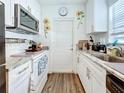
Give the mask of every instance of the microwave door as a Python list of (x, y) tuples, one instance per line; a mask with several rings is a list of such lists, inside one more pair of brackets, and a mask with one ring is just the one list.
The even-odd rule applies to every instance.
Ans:
[(22, 10), (20, 12), (20, 23), (21, 25), (26, 27), (32, 30), (37, 31), (37, 21), (34, 20), (29, 14)]

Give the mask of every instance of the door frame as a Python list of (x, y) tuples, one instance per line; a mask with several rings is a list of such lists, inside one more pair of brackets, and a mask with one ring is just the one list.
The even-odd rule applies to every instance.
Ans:
[[(72, 23), (72, 49), (73, 47), (72, 54), (72, 73), (74, 73), (74, 18), (54, 18), (53, 23), (53, 30), (54, 32), (54, 27), (55, 21), (71, 21)], [(53, 70), (52, 59), (51, 61), (52, 53), (51, 52), (52, 48), (50, 48), (50, 69), (49, 73), (54, 73)], [(50, 45), (52, 45), (52, 41), (50, 41)], [(52, 36), (52, 31), (51, 34)]]

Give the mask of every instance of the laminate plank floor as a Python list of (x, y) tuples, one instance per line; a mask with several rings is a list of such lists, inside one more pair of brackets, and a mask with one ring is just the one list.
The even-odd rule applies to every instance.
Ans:
[(60, 73), (62, 74), (56, 73), (57, 74), (53, 73), (55, 74), (49, 74), (47, 83), (46, 84), (42, 92), (43, 93), (85, 93), (84, 90), (84, 89), (80, 81), (78, 76), (74, 74), (68, 74)]

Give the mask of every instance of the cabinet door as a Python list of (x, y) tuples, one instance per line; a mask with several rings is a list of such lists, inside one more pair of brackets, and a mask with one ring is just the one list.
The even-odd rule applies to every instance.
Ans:
[(14, 2), (15, 4), (19, 4), (25, 8), (26, 9), (28, 9), (28, 0), (15, 0)]
[(11, 0), (3, 0), (3, 1), (5, 5), (5, 23), (8, 27), (8, 25), (11, 26), (12, 26), (11, 11)]
[(106, 32), (107, 30), (107, 17), (108, 19), (107, 15), (108, 17), (107, 12), (107, 5), (106, 0), (94, 0), (94, 31), (97, 32)]
[[(100, 78), (95, 79), (97, 78), (93, 77), (92, 78), (92, 93), (106, 93), (106, 89), (104, 84), (102, 84), (102, 81), (96, 80)], [(105, 83), (105, 82), (104, 81), (104, 83)]]
[(91, 73), (90, 67), (88, 63), (89, 61), (83, 56), (81, 56), (80, 59), (80, 68), (79, 66), (80, 70), (80, 73), (82, 85), (83, 85), (86, 92), (87, 93), (91, 93), (91, 78), (90, 80), (91, 76), (90, 77)]
[(78, 61), (77, 68), (77, 72), (81, 81), (81, 82), (84, 87), (85, 90), (86, 87), (86, 81), (85, 83), (86, 75), (86, 68), (84, 60), (80, 57), (82, 56), (78, 56)]
[[(16, 87), (9, 93), (22, 93), (22, 89), (23, 91), (23, 93), (28, 93), (29, 89), (29, 77), (25, 78), (22, 82), (19, 82), (17, 86), (13, 86)], [(18, 82), (18, 81), (17, 80), (17, 82)]]
[(86, 26), (87, 30), (87, 34), (88, 34), (92, 33), (94, 29), (93, 20), (94, 15), (93, 12), (94, 11), (93, 8), (94, 10), (93, 3), (94, 0), (88, 0), (87, 4), (87, 8), (86, 13), (87, 14), (86, 17), (86, 24), (87, 28)]
[(87, 34), (97, 32), (106, 32), (107, 30), (107, 5), (106, 0), (88, 0), (87, 5), (87, 13), (86, 17), (87, 29)]

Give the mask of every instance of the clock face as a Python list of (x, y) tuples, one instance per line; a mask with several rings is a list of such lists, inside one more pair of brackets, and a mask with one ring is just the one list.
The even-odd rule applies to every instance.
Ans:
[(59, 15), (62, 16), (66, 16), (68, 13), (68, 9), (65, 7), (61, 7), (59, 10)]

